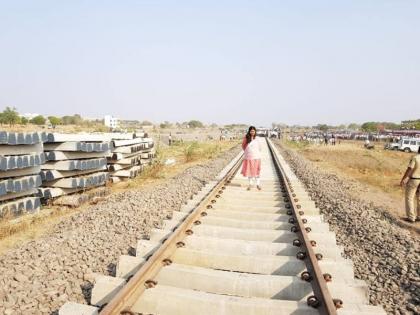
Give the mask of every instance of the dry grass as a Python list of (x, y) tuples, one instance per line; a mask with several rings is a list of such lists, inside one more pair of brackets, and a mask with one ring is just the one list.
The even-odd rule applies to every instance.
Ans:
[(368, 150), (364, 148), (362, 143), (349, 142), (334, 146), (319, 146), (307, 145), (297, 149), (298, 151), (310, 160), (324, 166), (330, 167), (362, 183), (368, 184), (381, 189), (384, 192), (393, 194), (397, 196), (401, 196), (402, 190), (398, 188), (400, 180), (405, 170), (412, 155), (403, 152), (384, 150), (381, 145), (372, 150)]
[(16, 219), (11, 219), (6, 217), (0, 220), (0, 254), (8, 249), (25, 242), (33, 240), (47, 233), (59, 222), (64, 218), (69, 216), (77, 212), (83, 211), (87, 205), (84, 205), (78, 208), (56, 207), (47, 207), (40, 211), (39, 213), (27, 215)]
[(103, 125), (97, 124), (92, 124), (92, 126), (68, 125), (59, 125), (55, 127), (57, 128), (52, 129), (45, 126), (40, 126), (32, 124), (22, 125), (15, 125), (11, 126), (3, 124), (4, 125), (0, 125), (0, 129), (3, 131), (14, 132), (49, 132), (66, 133), (89, 132), (109, 132), (109, 128)]
[(404, 200), (404, 191), (399, 185), (400, 180), (406, 169), (409, 161), (413, 154), (409, 154), (404, 152), (385, 150), (382, 143), (375, 145), (375, 149), (369, 150), (365, 149), (362, 142), (350, 141), (344, 141), (340, 145), (332, 146), (316, 145), (304, 143), (299, 144), (288, 142), (283, 142), (286, 146), (297, 151), (309, 160), (315, 163), (320, 167), (345, 178), (355, 180), (361, 184), (365, 189), (358, 193), (362, 196), (375, 203), (387, 206), (391, 212), (401, 217), (405, 215), (403, 200)]
[[(208, 141), (204, 142), (189, 142), (179, 143), (175, 145), (158, 148), (156, 153), (156, 157), (152, 165), (148, 166), (142, 173), (141, 175), (134, 179), (120, 184), (116, 189), (125, 188), (138, 188), (148, 185), (155, 185), (160, 183), (166, 179), (175, 176), (183, 171), (187, 168), (196, 165), (214, 158), (220, 154), (238, 145), (238, 141)], [(167, 160), (175, 160), (175, 164), (165, 165)]]
[[(187, 162), (192, 162), (199, 159), (211, 159), (218, 155), (223, 149), (230, 148), (230, 142), (223, 142), (224, 146), (221, 144), (222, 142), (215, 141), (213, 142), (201, 143), (195, 142), (184, 144), (183, 153), (184, 162), (189, 163)], [(236, 140), (234, 143), (237, 144)]]

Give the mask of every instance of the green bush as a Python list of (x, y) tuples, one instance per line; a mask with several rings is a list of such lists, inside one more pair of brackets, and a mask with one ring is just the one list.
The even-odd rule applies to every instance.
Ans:
[(155, 157), (152, 162), (151, 165), (147, 166), (142, 172), (140, 176), (140, 179), (145, 179), (150, 178), (154, 179), (163, 178), (164, 176), (163, 171), (165, 166), (164, 162), (165, 158), (161, 151), (157, 150), (155, 154)]
[(197, 157), (199, 145), (196, 141), (193, 142), (185, 147), (183, 152), (184, 156), (186, 162), (190, 162), (196, 159)]
[(2, 113), (1, 111), (0, 116), (0, 123), (2, 124), (6, 124), (13, 125), (18, 124), (22, 121), (21, 120), (18, 113), (15, 108), (7, 107), (6, 108)]
[(62, 119), (58, 117), (54, 116), (49, 116), (48, 119), (50, 121), (51, 125), (55, 126), (63, 124), (62, 123)]
[(37, 115), (39, 116), (36, 116), (30, 120), (30, 123), (37, 125), (45, 125), (46, 121), (46, 118), (41, 115)]

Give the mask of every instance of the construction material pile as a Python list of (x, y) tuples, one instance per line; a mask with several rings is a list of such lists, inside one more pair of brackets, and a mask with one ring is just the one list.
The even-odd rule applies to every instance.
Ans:
[(40, 167), (45, 161), (45, 156), (43, 152), (43, 146), (42, 139), (46, 135), (37, 133), (21, 133), (0, 131), (0, 217), (11, 217), (30, 212), (38, 211), (40, 207), (40, 200), (37, 196), (38, 188), (41, 184)]
[(44, 144), (44, 149), (47, 162), (42, 167), (41, 175), (43, 183), (40, 189), (40, 193), (43, 198), (47, 199), (69, 194), (104, 185), (110, 177), (107, 171), (107, 158), (110, 154), (111, 145), (109, 138), (106, 134), (69, 134), (49, 133)]
[(145, 165), (150, 164), (155, 155), (154, 146), (154, 141), (150, 138), (144, 137), (144, 134), (126, 134), (125, 138), (121, 135), (116, 135), (110, 134), (112, 138), (112, 153), (108, 160), (108, 169), (110, 173), (111, 179), (114, 182), (118, 182), (125, 179), (136, 177), (143, 169)]
[[(13, 133), (2, 131), (0, 135), (0, 217), (15, 216), (28, 212), (35, 211), (40, 208), (40, 198), (45, 201), (52, 198), (56, 202), (60, 196), (62, 205), (76, 205), (87, 198), (68, 198), (64, 196), (78, 192), (82, 192), (105, 185), (110, 179), (114, 182), (137, 176), (143, 169), (145, 165), (150, 164), (155, 155), (153, 140), (143, 134), (121, 133), (72, 134), (50, 133)], [(110, 192), (99, 190), (90, 192), (90, 199), (94, 200)]]

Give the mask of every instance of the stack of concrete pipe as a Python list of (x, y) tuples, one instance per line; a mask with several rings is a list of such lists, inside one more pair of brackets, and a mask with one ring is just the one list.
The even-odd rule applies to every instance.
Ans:
[(133, 134), (130, 139), (120, 139), (112, 138), (112, 153), (108, 160), (108, 168), (113, 182), (118, 182), (125, 179), (136, 177), (143, 169), (145, 164), (149, 164), (155, 155), (154, 150), (154, 143), (152, 139), (143, 137), (141, 134)]
[(40, 174), (41, 166), (45, 161), (45, 156), (43, 152), (43, 136), (45, 139), (45, 134), (35, 133), (21, 133), (0, 131), (0, 217), (16, 216), (22, 214), (30, 212), (37, 212), (40, 208), (40, 200), (38, 196), (38, 188), (42, 183)]
[(40, 174), (43, 182), (42, 186), (39, 190), (41, 196), (45, 199), (53, 198), (88, 189), (105, 185), (109, 178), (109, 174), (107, 171), (107, 158), (110, 154), (111, 150), (111, 143), (107, 134), (71, 134), (49, 133), (44, 144), (44, 150), (47, 162), (42, 165)]

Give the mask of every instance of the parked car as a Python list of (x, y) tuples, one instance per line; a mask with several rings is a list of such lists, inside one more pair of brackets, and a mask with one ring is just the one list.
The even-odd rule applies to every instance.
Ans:
[(420, 144), (420, 138), (404, 138), (400, 140), (399, 145), (399, 150), (406, 152), (418, 152), (418, 151)]
[(398, 150), (400, 145), (400, 142), (390, 142), (392, 143), (388, 143), (385, 145), (385, 149), (392, 150)]

